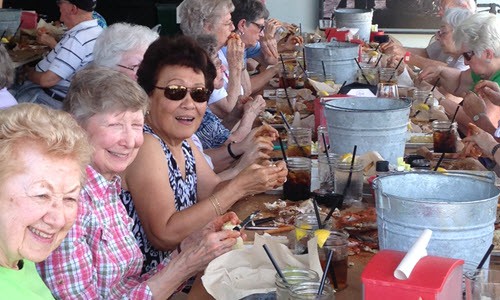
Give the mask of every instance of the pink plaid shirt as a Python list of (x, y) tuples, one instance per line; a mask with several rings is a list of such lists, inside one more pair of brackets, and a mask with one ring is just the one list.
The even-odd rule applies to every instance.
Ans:
[[(130, 229), (132, 225), (132, 221), (128, 216), (124, 207), (118, 196), (120, 189), (120, 179), (117, 175), (112, 181), (108, 181), (90, 166), (87, 166), (87, 184), (81, 191), (77, 217), (76, 222), (60, 246), (43, 262), (37, 265), (38, 271), (45, 282), (57, 299), (152, 299), (152, 293), (145, 281), (151, 274), (140, 275), (143, 262), (143, 256)], [(162, 263), (156, 271), (164, 267)]]

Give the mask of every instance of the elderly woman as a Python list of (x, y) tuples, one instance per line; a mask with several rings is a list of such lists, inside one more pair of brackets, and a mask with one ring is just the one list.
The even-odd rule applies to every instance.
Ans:
[[(467, 93), (464, 99), (464, 111), (470, 118), (470, 122), (474, 122), (479, 127), (491, 134), (495, 131), (495, 124), (500, 116), (500, 109), (489, 101), (485, 101), (470, 91), (474, 91), (476, 84), (481, 80), (488, 80), (500, 83), (500, 20), (491, 14), (484, 13), (480, 13), (471, 16), (460, 24), (455, 30), (453, 36), (457, 49), (460, 49), (467, 65), (469, 64), (470, 70), (462, 71), (448, 67), (438, 66), (430, 67), (423, 70), (419, 76), (421, 79), (429, 81), (440, 77), (440, 85), (449, 92), (457, 96), (463, 96)], [(463, 122), (462, 126), (468, 124), (469, 122)]]
[(142, 132), (144, 117), (149, 102), (146, 94), (133, 80), (122, 74), (107, 68), (95, 67), (76, 73), (66, 99), (65, 107), (85, 130), (94, 149), (92, 161), (86, 168), (87, 181), (80, 194), (77, 219), (67, 237), (46, 261), (37, 265), (41, 276), (57, 298), (72, 299), (165, 299), (172, 295), (183, 281), (203, 269), (210, 260), (229, 250), (239, 235), (232, 232), (214, 232), (226, 221), (237, 222), (237, 217), (232, 213), (219, 218), (200, 231), (204, 236), (192, 236), (182, 244), (167, 266), (165, 262), (160, 263), (151, 273), (141, 276), (143, 256), (130, 229), (132, 224), (118, 195), (121, 189), (120, 180), (117, 174), (123, 171), (134, 159), (144, 139)]
[(97, 39), (94, 46), (94, 58), (93, 65), (109, 67), (125, 74), (134, 80), (137, 80), (136, 73), (138, 68), (143, 58), (145, 52), (151, 43), (157, 39), (159, 34), (144, 26), (125, 23), (115, 23), (105, 29)]
[[(235, 9), (231, 0), (184, 0), (179, 7), (180, 27), (184, 34), (195, 38), (200, 35), (209, 34), (216, 35), (218, 55), (226, 69), (224, 73), (224, 88), (218, 89), (213, 92), (208, 103), (211, 109), (216, 115), (222, 119), (233, 110), (237, 103), (238, 97), (243, 94), (249, 95), (251, 90), (249, 77), (243, 69), (244, 65), (243, 59), (244, 49), (244, 45), (239, 36), (230, 35), (235, 28), (231, 19), (231, 12)], [(226, 54), (221, 50), (223, 46), (227, 46)]]
[[(145, 257), (145, 270), (152, 268), (187, 236), (197, 231), (213, 218), (224, 213), (238, 200), (249, 195), (262, 192), (281, 185), (286, 179), (287, 170), (283, 161), (274, 166), (268, 162), (264, 165), (252, 164), (230, 181), (224, 182), (214, 173), (193, 143), (190, 138), (198, 127), (205, 112), (215, 76), (215, 69), (207, 53), (189, 37), (183, 36), (174, 39), (160, 38), (150, 46), (138, 71), (138, 82), (150, 97), (151, 107), (146, 117), (144, 129), (144, 144), (140, 149), (137, 157), (124, 174), (124, 190), (122, 199), (135, 222), (134, 232), (140, 232), (140, 244)], [(266, 129), (261, 129), (255, 136), (270, 134)]]
[(33, 262), (42, 262), (62, 241), (75, 221), (78, 205), (78, 195), (84, 182), (84, 169), (90, 158), (90, 148), (85, 134), (69, 114), (34, 104), (23, 104), (0, 110), (0, 289), (4, 299), (53, 299), (51, 292), (45, 285), (37, 273)]
[(17, 100), (12, 96), (7, 89), (13, 83), (15, 74), (13, 64), (11, 59), (7, 51), (3, 45), (0, 45), (0, 109), (12, 106), (17, 104)]

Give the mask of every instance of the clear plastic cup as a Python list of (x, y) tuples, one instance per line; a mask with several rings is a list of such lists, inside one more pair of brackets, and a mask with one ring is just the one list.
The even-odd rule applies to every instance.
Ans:
[(313, 270), (294, 267), (290, 267), (282, 270), (283, 275), (288, 283), (288, 285), (284, 283), (281, 277), (277, 273), (275, 277), (276, 293), (276, 300), (289, 300), (289, 291), (290, 287), (300, 283), (307, 282), (319, 282), (320, 279), (318, 274)]

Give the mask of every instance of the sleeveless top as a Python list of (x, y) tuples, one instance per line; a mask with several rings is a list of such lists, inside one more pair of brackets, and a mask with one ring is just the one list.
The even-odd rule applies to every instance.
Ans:
[[(150, 134), (159, 141), (165, 154), (165, 159), (168, 164), (169, 174), (169, 184), (173, 191), (175, 199), (175, 207), (178, 212), (193, 205), (196, 203), (197, 180), (195, 160), (191, 149), (186, 139), (182, 143), (182, 151), (185, 158), (185, 179), (183, 179), (175, 159), (168, 147), (165, 143), (148, 125), (144, 125), (143, 131), (147, 134)], [(132, 197), (129, 191), (122, 189), (120, 197), (126, 209), (128, 214), (134, 221), (133, 232), (137, 242), (144, 256), (144, 262), (142, 272), (145, 273), (155, 269), (158, 264), (165, 259), (170, 259), (170, 252), (161, 251), (154, 248), (148, 240), (135, 209)]]

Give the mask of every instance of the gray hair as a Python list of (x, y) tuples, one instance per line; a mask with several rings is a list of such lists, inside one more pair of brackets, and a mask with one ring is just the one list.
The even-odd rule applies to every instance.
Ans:
[(125, 75), (109, 68), (97, 66), (91, 66), (76, 73), (72, 80), (69, 90), (64, 101), (64, 110), (72, 114), (79, 124), (83, 125), (87, 122), (89, 118), (98, 113), (113, 111), (123, 112), (128, 110), (133, 111), (141, 110), (144, 114), (149, 106), (149, 98), (144, 90), (139, 86), (137, 82)]
[(465, 20), (454, 30), (453, 37), (456, 46), (459, 49), (465, 45), (478, 54), (487, 49), (491, 49), (494, 53), (496, 57), (500, 57), (500, 20), (495, 15), (487, 13), (478, 13), (471, 16)]
[[(475, 0), (447, 0), (447, 7), (450, 8), (454, 7), (467, 9), (474, 13), (476, 12), (476, 5)], [(444, 0), (440, 0), (442, 1)]]
[(126, 23), (116, 23), (103, 30), (95, 42), (93, 53), (94, 59), (93, 63), (96, 65), (110, 67), (115, 67), (121, 59), (123, 54), (128, 51), (142, 47), (146, 48), (159, 37), (158, 33), (145, 26)]
[(226, 13), (231, 13), (234, 9), (234, 5), (231, 0), (184, 0), (179, 7), (180, 27), (183, 33), (186, 35), (194, 37), (206, 33), (205, 26), (208, 25), (214, 25), (218, 19), (219, 19)]
[(244, 19), (249, 23), (257, 20), (262, 18), (266, 20), (269, 16), (269, 12), (263, 3), (259, 0), (233, 0), (233, 4), (235, 5), (235, 9), (232, 13), (232, 20), (235, 28), (238, 28), (238, 22)]
[(0, 89), (2, 89), (6, 87), (8, 87), (13, 84), (14, 78), (14, 70), (13, 63), (7, 51), (3, 45), (0, 45)]
[(44, 155), (61, 158), (66, 157), (78, 163), (80, 167), (80, 182), (83, 186), (85, 177), (85, 167), (91, 160), (92, 149), (88, 141), (86, 133), (68, 113), (59, 110), (55, 110), (43, 105), (28, 103), (23, 103), (1, 110), (0, 111), (0, 182), (4, 182), (6, 178), (10, 177), (15, 173), (23, 171), (24, 166), (20, 165), (16, 155), (28, 147), (39, 146), (41, 151)]
[(206, 34), (202, 34), (204, 35), (199, 35), (195, 37), (195, 39), (199, 46), (204, 49), (211, 58), (217, 55), (218, 50), (217, 43), (217, 39), (214, 35)]
[(442, 23), (449, 25), (453, 28), (457, 27), (462, 22), (473, 14), (470, 10), (463, 8), (450, 8), (445, 11), (444, 17), (443, 15), (442, 19)]

